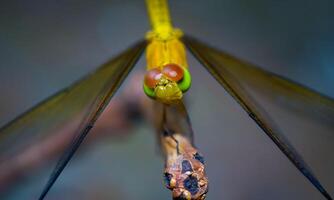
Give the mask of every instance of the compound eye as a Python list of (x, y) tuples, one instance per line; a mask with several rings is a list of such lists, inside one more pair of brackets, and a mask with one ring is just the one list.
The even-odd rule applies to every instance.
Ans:
[(176, 82), (180, 81), (183, 77), (184, 76), (184, 72), (182, 68), (179, 65), (171, 63), (172, 64), (167, 64), (163, 67), (162, 74), (166, 76), (169, 79)]
[(150, 70), (146, 73), (144, 81), (147, 87), (152, 88), (154, 88), (157, 84), (159, 81), (159, 80), (162, 76), (162, 74), (160, 70), (158, 69), (154, 69)]

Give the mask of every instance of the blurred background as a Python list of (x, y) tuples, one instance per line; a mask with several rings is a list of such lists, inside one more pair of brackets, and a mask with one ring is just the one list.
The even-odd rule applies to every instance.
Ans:
[[(0, 124), (3, 125), (16, 116), (55, 92), (69, 85), (127, 47), (143, 37), (149, 28), (144, 1), (100, 0), (102, 1), (76, 0), (43, 1), (39, 0), (24, 1), (14, 0), (1, 0), (0, 5), (0, 104)], [(183, 1), (170, 1), (171, 14), (175, 26), (179, 27), (187, 33), (245, 60), (260, 66), (265, 69), (287, 77), (334, 98), (334, 36), (334, 2), (329, 0), (307, 1), (223, 0)], [(250, 200), (264, 200), (297, 199), (314, 200), (323, 199), (319, 192), (302, 176), (288, 160), (213, 78), (207, 73), (193, 57), (189, 55), (189, 62), (194, 79), (192, 88), (187, 94), (187, 104), (195, 133), (195, 143), (206, 159), (208, 176), (210, 181), (210, 190), (207, 199)], [(108, 137), (85, 144), (62, 174), (46, 198), (48, 199), (171, 199), (170, 192), (164, 188), (162, 175), (163, 159), (159, 153), (151, 124), (143, 119), (130, 125), (126, 124), (122, 127), (117, 137)], [(303, 156), (316, 175), (330, 194), (334, 195), (334, 159), (332, 155), (334, 148), (334, 137), (332, 129), (327, 129), (307, 117), (295, 115), (289, 111), (276, 111), (273, 117), (290, 141)], [(0, 194), (0, 199), (17, 200), (21, 199), (28, 200), (37, 198), (53, 167), (52, 163), (46, 164), (18, 179)], [(126, 93), (128, 84), (141, 89), (141, 82), (137, 83), (131, 82), (138, 70), (146, 65), (142, 58), (115, 98), (121, 98), (120, 93)], [(104, 123), (114, 120), (101, 117)], [(114, 135), (116, 129), (105, 131)]]

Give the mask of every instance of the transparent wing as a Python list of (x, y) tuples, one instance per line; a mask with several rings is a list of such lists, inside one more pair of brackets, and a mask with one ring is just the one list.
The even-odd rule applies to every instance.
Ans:
[(114, 94), (135, 64), (137, 60), (146, 46), (146, 42), (139, 42), (99, 68), (94, 72), (67, 88), (50, 97), (15, 119), (3, 127), (0, 131), (0, 154), (1, 164), (6, 164), (6, 160), (16, 153), (22, 151), (30, 145), (38, 145), (38, 141), (51, 135), (64, 133), (73, 135), (73, 140), (67, 141), (70, 146), (59, 162), (50, 179), (48, 186), (50, 187), (91, 128)]
[(248, 114), (270, 138), (308, 180), (328, 199), (332, 199), (306, 164), (301, 156), (292, 146), (276, 126), (267, 113), (262, 107), (263, 103), (260, 99), (255, 97), (262, 96), (271, 100), (268, 102), (275, 103), (280, 108), (284, 108), (290, 111), (297, 111), (301, 114), (307, 114), (316, 123), (320, 123), (324, 126), (326, 130), (334, 130), (334, 104), (333, 100), (293, 82), (277, 75), (267, 72), (248, 63), (242, 61), (223, 52), (210, 47), (190, 37), (186, 36), (183, 41), (194, 55), (203, 65), (228, 92), (242, 107)]

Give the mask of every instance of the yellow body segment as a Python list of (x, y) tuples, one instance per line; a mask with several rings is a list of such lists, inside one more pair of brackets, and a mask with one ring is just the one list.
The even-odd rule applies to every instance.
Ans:
[(146, 3), (149, 16), (152, 29), (155, 33), (159, 33), (160, 37), (164, 38), (168, 37), (168, 34), (173, 30), (169, 13), (168, 4), (166, 0), (146, 0)]
[(147, 33), (146, 38), (149, 42), (146, 52), (147, 70), (155, 68), (161, 68), (165, 64), (173, 63), (177, 64), (182, 67), (187, 68), (188, 66), (187, 64), (185, 47), (180, 40), (180, 38), (183, 34), (181, 30), (172, 28), (172, 25), (169, 14), (168, 5), (166, 0), (146, 0), (152, 31)]
[(149, 43), (146, 50), (147, 70), (150, 70), (156, 68), (162, 68), (163, 65), (172, 63), (177, 64), (182, 67), (186, 68), (188, 67), (186, 57), (186, 53), (185, 48), (183, 44), (179, 39), (181, 35), (181, 32), (177, 31), (180, 33), (175, 33), (171, 35), (171, 37), (166, 40), (162, 40), (158, 38), (155, 35), (154, 37), (149, 39)]

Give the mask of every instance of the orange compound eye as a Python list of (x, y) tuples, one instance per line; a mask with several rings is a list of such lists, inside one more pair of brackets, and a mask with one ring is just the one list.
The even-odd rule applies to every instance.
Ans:
[(182, 68), (179, 65), (175, 64), (168, 64), (163, 67), (162, 74), (169, 78), (171, 80), (176, 82), (180, 81), (183, 77), (184, 76), (184, 72)]
[(154, 88), (158, 82), (159, 80), (162, 76), (162, 74), (160, 70), (158, 69), (154, 69), (150, 70), (146, 73), (145, 78), (145, 82), (146, 86), (150, 88)]

